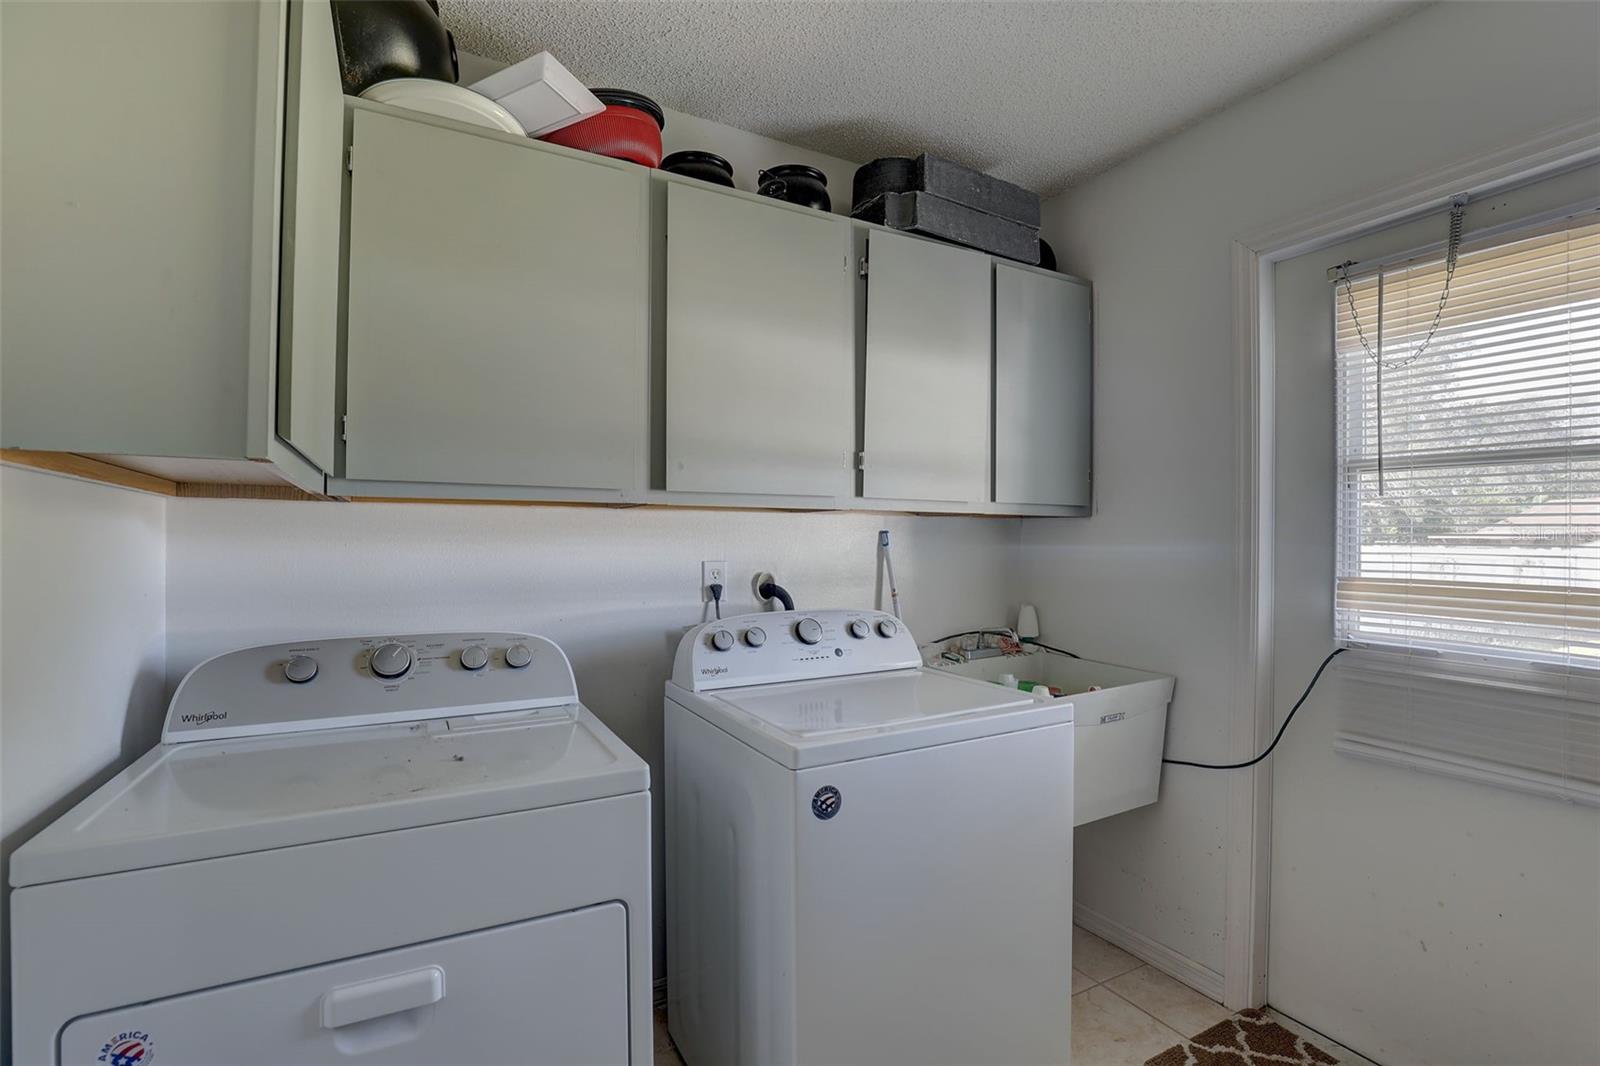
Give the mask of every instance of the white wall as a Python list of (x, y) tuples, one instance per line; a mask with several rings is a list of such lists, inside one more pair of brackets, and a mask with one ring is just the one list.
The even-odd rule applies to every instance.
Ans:
[[(1600, 845), (1600, 810), (1353, 759), (1334, 750), (1347, 674), (1361, 669), (1358, 657), (1339, 659), (1300, 713), (1274, 759), (1269, 992), (1274, 1005), (1381, 1062), (1600, 1062)], [(1380, 259), (1443, 239), (1447, 218), (1440, 214), (1276, 265), (1274, 282), (1277, 433), (1275, 597), (1276, 705), (1290, 707), (1331, 645), (1335, 516), (1332, 299), (1325, 272), (1331, 263)], [(1469, 206), (1466, 232), (1600, 198), (1600, 167), (1589, 167)]]
[[(176, 500), (170, 504), (167, 602), (169, 687), (206, 656), (240, 646), (311, 636), (483, 628), (525, 629), (549, 636), (568, 651), (584, 702), (650, 763), (654, 782), (661, 781), (661, 691), (681, 632), (701, 619), (700, 561), (724, 558), (731, 569), (725, 614), (755, 609), (749, 582), (757, 570), (771, 570), (802, 606), (869, 606), (875, 601), (877, 530), (890, 528), (902, 606), (914, 634), (929, 636), (1009, 618), (1007, 588), (1018, 531), (1018, 520), (636, 509), (396, 504), (346, 504)], [(660, 932), (660, 803), (656, 805), (657, 927)]]
[[(1239, 651), (1237, 615), (1238, 389), (1231, 331), (1230, 241), (1389, 188), (1425, 171), (1523, 140), (1554, 126), (1592, 118), (1600, 104), (1600, 5), (1486, 4), (1433, 5), (1270, 90), (1248, 99), (1047, 204), (1045, 231), (1065, 269), (1095, 281), (1097, 514), (1085, 520), (1029, 520), (1022, 525), (1020, 585), (1040, 607), (1046, 638), (1093, 656), (1171, 673), (1178, 679), (1168, 734), (1168, 754), (1200, 759), (1225, 757)], [(1164, 775), (1162, 803), (1077, 832), (1078, 902), (1214, 970), (1222, 969), (1226, 774), (1174, 767)], [(1402, 1000), (1410, 990), (1375, 972), (1373, 978)], [(1420, 780), (1417, 787), (1433, 797), (1446, 785)], [(1527, 872), (1546, 889), (1555, 870)]]
[[(165, 511), (159, 497), (6, 466), (0, 468), (0, 884), (0, 933), (9, 913), (9, 856), (17, 846), (158, 740), (164, 701), (164, 643)], [(9, 993), (0, 979), (0, 1034), (9, 1030)], [(9, 936), (0, 935), (0, 957), (9, 958)]]

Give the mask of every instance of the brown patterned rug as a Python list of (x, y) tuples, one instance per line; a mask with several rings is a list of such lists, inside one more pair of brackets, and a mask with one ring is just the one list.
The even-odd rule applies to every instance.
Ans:
[(1265, 1016), (1264, 1010), (1246, 1010), (1147, 1060), (1146, 1066), (1306, 1066), (1336, 1066), (1338, 1059)]

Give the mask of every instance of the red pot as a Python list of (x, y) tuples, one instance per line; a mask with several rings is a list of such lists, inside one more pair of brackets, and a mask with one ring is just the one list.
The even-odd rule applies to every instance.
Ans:
[(545, 141), (605, 156), (627, 160), (652, 168), (659, 167), (663, 153), (661, 132), (664, 128), (664, 116), (659, 106), (647, 97), (622, 90), (594, 89), (594, 95), (607, 105), (604, 111), (539, 138)]

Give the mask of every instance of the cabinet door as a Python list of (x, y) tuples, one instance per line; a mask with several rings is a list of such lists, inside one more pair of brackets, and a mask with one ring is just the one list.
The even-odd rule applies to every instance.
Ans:
[(679, 491), (828, 496), (850, 496), (853, 490), (855, 384), (850, 225), (841, 217), (788, 210), (674, 182), (668, 189), (666, 311), (666, 488)]
[(284, 167), (276, 433), (327, 472), (335, 469), (338, 320), (341, 280), (340, 242), (345, 170), (345, 107), (329, 0), (303, 0), (290, 6), (288, 64), (286, 78)]
[(0, 442), (4, 447), (159, 456), (244, 458), (253, 409), (252, 357), (266, 354), (271, 324), (251, 316), (272, 306), (270, 267), (276, 235), (272, 217), (274, 160), (270, 119), (259, 129), (257, 106), (273, 101), (281, 7), (248, 3), (155, 4), (0, 3), (0, 125), (4, 126), (3, 199), (0, 203), (0, 346), (5, 351), (0, 386)]
[(988, 500), (991, 350), (991, 270), (988, 256), (915, 238), (873, 231), (868, 240), (868, 257), (863, 492), (867, 498), (972, 502)]
[(642, 168), (581, 159), (526, 145), (359, 109), (354, 112), (348, 275), (346, 478), (618, 490), (644, 486), (647, 354), (647, 174)]
[(1092, 438), (1092, 342), (1090, 286), (1076, 280), (995, 264), (995, 503), (1089, 506)]

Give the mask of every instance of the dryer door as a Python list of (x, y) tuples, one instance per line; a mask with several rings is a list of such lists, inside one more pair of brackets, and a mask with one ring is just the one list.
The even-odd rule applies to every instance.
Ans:
[[(331, 1063), (368, 1056), (385, 1064), (482, 1064), (515, 1062), (554, 1066), (628, 1063), (627, 943), (625, 907), (611, 903), (81, 1017), (61, 1031), (58, 1062), (124, 1066), (235, 1063), (290, 1064)], [(107, 960), (118, 965), (138, 960)]]

